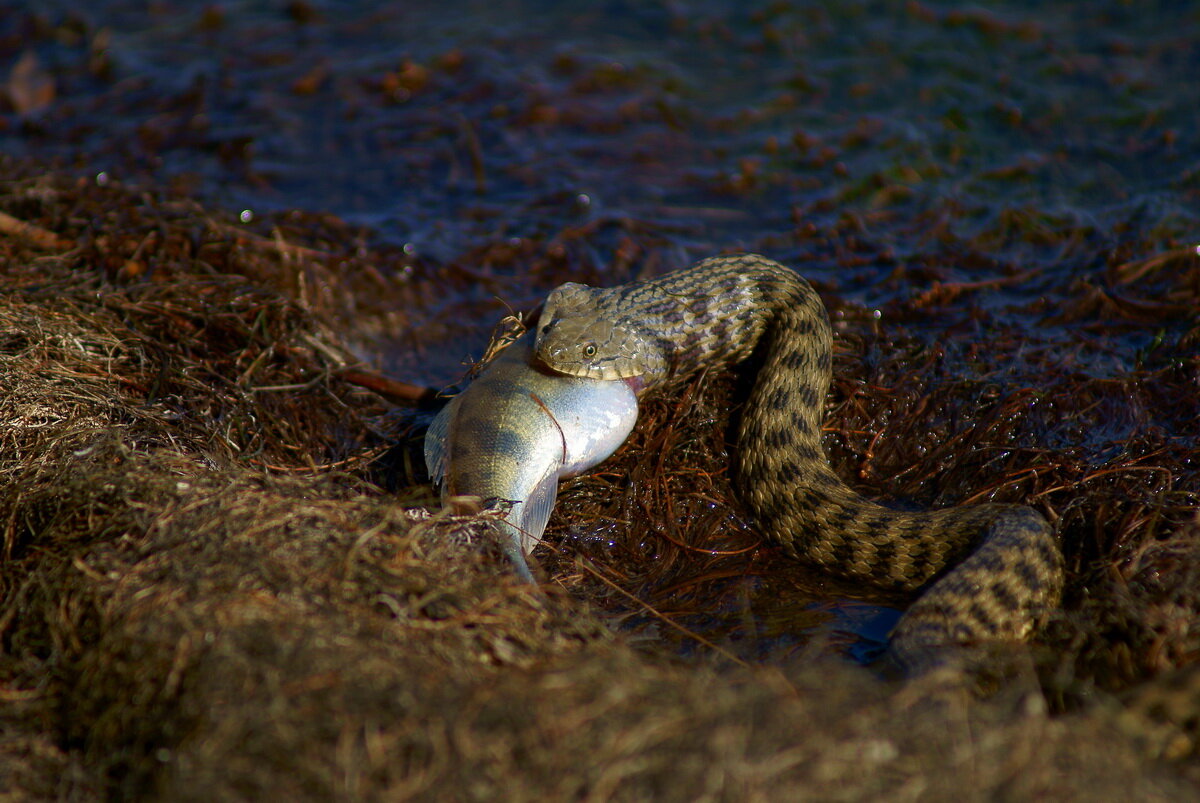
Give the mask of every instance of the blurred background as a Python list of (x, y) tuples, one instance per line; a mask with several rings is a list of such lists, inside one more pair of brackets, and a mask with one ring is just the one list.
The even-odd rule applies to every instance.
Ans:
[[(472, 0), (219, 2), (0, 2), (0, 148), (10, 155), (45, 160), (95, 180), (170, 185), (267, 232), (278, 215), (335, 216), (359, 232), (344, 248), (397, 248), (401, 270), (445, 277), (445, 297), (413, 306), (365, 350), (386, 368), (432, 384), (453, 380), (467, 354), (477, 357), (504, 305), (529, 310), (554, 284), (569, 279), (613, 283), (679, 266), (721, 250), (756, 250), (795, 266), (828, 294), (870, 314), (904, 318), (898, 304), (946, 285), (984, 282), (978, 301), (1001, 323), (1052, 329), (1048, 315), (1102, 268), (1190, 243), (1200, 215), (1200, 10), (1182, 3), (988, 3), (797, 2)], [(1083, 370), (1107, 372), (1155, 333), (1115, 332), (1123, 340), (1082, 359)], [(418, 330), (454, 347), (430, 349)], [(942, 315), (941, 333), (962, 311)]]

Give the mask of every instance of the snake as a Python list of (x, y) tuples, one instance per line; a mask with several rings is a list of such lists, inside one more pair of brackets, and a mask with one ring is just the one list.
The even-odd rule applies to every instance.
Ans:
[(833, 333), (826, 307), (810, 283), (793, 270), (761, 255), (720, 255), (658, 277), (601, 289), (570, 281), (550, 291), (536, 325), (535, 353), (541, 362), (563, 375), (613, 381), (637, 379), (641, 395), (709, 368), (741, 363), (753, 354), (761, 360), (734, 432), (736, 487), (760, 530), (786, 553), (849, 580), (917, 595), (889, 634), (888, 655), (903, 668), (916, 672), (984, 642), (1028, 640), (1059, 605), (1063, 583), (1063, 557), (1056, 533), (1041, 513), (1026, 505), (992, 503), (922, 511), (895, 510), (873, 502), (847, 485), (830, 466), (821, 444), (824, 401), (832, 380)]

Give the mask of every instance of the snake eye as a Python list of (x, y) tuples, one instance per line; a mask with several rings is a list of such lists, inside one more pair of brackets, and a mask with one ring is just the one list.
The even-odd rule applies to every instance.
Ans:
[(590, 358), (595, 356), (597, 352), (597, 348), (595, 344), (589, 344), (584, 347), (583, 352), (584, 356)]

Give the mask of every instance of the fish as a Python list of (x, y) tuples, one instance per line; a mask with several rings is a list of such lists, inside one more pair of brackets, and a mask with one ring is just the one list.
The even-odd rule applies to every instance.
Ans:
[(554, 372), (534, 358), (533, 333), (527, 331), (496, 357), (463, 392), (453, 397), (432, 422), (424, 440), (425, 462), (433, 483), (439, 487), (443, 504), (450, 496), (478, 496), (501, 513), (497, 521), (501, 548), (523, 580), (536, 583), (525, 558), (540, 541), (556, 499), (559, 481), (577, 475), (601, 463), (621, 446), (637, 422), (639, 380), (613, 381), (574, 377)]

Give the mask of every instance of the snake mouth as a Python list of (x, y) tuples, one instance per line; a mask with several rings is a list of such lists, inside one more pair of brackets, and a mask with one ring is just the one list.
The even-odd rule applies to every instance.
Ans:
[(529, 365), (543, 375), (554, 377), (572, 377), (573, 375), (555, 368), (535, 353), (530, 355), (529, 361)]
[(639, 375), (640, 376), (628, 377), (623, 380), (635, 394), (639, 394), (646, 388), (647, 384), (645, 378)]

